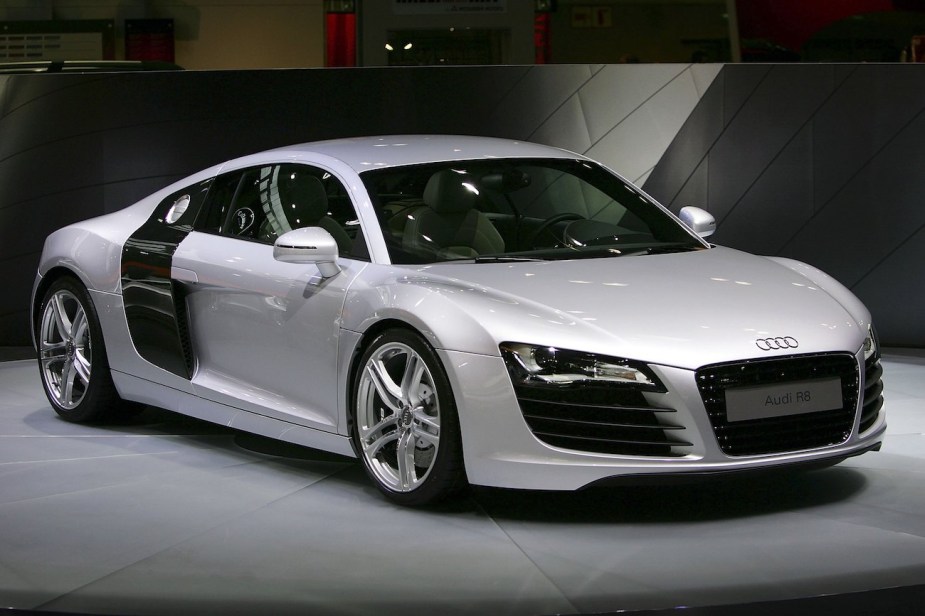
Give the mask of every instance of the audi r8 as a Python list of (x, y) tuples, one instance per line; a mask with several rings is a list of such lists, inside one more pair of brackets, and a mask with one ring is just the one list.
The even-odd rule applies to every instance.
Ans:
[(34, 286), (32, 318), (41, 379), (52, 408), (67, 421), (96, 422), (151, 405), (251, 432), (360, 459), (370, 478), (385, 495), (404, 505), (431, 504), (470, 484), (540, 490), (573, 490), (594, 485), (831, 464), (879, 447), (885, 432), (879, 346), (868, 309), (838, 281), (809, 265), (784, 258), (756, 256), (706, 242), (716, 225), (710, 213), (690, 206), (675, 214), (605, 166), (575, 153), (529, 143), (461, 136), (381, 136), (301, 144), (231, 160), (181, 180), (124, 209), (58, 230), (47, 238)]

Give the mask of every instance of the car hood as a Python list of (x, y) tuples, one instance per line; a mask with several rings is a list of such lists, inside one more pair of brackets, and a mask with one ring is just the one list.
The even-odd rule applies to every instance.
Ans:
[[(716, 248), (696, 252), (564, 261), (501, 263), (445, 263), (418, 268), (405, 282), (426, 285), (430, 290), (454, 295), (451, 301), (486, 330), (495, 342), (512, 341), (577, 349), (692, 369), (707, 364), (744, 359), (830, 351), (858, 352), (866, 333), (869, 314), (850, 292), (822, 272), (796, 262), (781, 262), (725, 248)], [(788, 337), (790, 348), (762, 350), (757, 343), (758, 339)]]

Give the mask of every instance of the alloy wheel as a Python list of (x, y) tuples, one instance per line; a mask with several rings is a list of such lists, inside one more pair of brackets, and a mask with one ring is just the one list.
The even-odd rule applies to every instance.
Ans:
[(440, 444), (441, 410), (433, 375), (424, 358), (411, 347), (400, 342), (389, 342), (373, 350), (362, 369), (357, 390), (357, 430), (360, 452), (375, 479), (386, 488), (395, 492), (411, 492), (425, 482), (434, 466)]
[(54, 402), (63, 409), (73, 409), (80, 404), (87, 392), (90, 383), (92, 363), (92, 352), (89, 322), (85, 308), (74, 294), (66, 289), (60, 289), (52, 295), (46, 303), (43, 313), (39, 333), (39, 344), (40, 362), (44, 384)]

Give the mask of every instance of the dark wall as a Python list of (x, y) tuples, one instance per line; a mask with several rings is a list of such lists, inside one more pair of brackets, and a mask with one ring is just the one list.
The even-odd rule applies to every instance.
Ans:
[[(468, 67), (0, 76), (0, 268), (6, 288), (0, 296), (0, 345), (28, 344), (28, 298), (45, 235), (64, 224), (121, 208), (187, 174), (232, 157), (290, 143), (343, 136), (413, 132), (489, 135), (524, 139), (573, 101), (585, 116), (595, 107), (584, 96), (610, 96), (609, 88), (580, 88), (609, 72), (584, 65), (553, 65), (546, 67)], [(925, 224), (923, 160), (925, 156), (925, 65), (728, 65), (721, 70), (646, 181), (645, 188), (676, 211), (686, 203), (707, 207), (719, 220), (716, 242), (761, 253), (792, 256), (823, 268), (854, 290), (872, 310), (884, 343), (925, 347)], [(639, 65), (640, 83), (661, 65)], [(644, 115), (678, 111), (670, 106), (654, 105)], [(624, 152), (642, 151), (648, 144), (626, 143)], [(576, 126), (583, 127), (590, 120), (580, 114)]]
[(822, 268), (854, 291), (870, 308), (884, 344), (925, 347), (925, 172), (925, 67), (914, 65), (860, 65), (729, 65), (719, 74), (646, 182), (646, 189), (676, 211), (685, 204), (704, 205), (718, 220), (715, 242), (764, 254), (792, 257)]

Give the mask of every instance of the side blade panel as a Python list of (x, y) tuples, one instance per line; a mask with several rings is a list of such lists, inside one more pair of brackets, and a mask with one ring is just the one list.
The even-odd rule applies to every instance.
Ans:
[[(163, 201), (148, 220), (124, 243), (121, 259), (121, 274), (123, 298), (129, 331), (135, 348), (144, 359), (161, 368), (186, 379), (192, 378), (193, 361), (186, 321), (185, 299), (182, 294), (182, 287), (171, 280), (171, 262), (178, 245), (192, 230), (192, 224), (212, 181), (208, 181), (174, 194)], [(177, 204), (182, 204), (182, 214), (174, 221)]]

